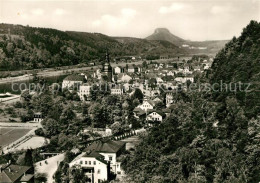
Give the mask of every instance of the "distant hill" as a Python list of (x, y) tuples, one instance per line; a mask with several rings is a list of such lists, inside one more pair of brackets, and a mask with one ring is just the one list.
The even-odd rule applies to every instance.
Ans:
[(146, 38), (148, 40), (161, 40), (170, 42), (176, 45), (180, 46), (186, 42), (185, 40), (179, 37), (172, 34), (168, 29), (164, 28), (158, 28), (156, 29), (155, 29), (154, 33)]
[(66, 32), (54, 29), (44, 28), (39, 28), (26, 26), (7, 24), (0, 24), (0, 70), (11, 70), (30, 69), (62, 66), (79, 64), (84, 63), (86, 64), (94, 60), (98, 62), (104, 60), (105, 52), (108, 49), (112, 58), (123, 56), (141, 56), (144, 58), (167, 53), (172, 55), (187, 54), (185, 50), (171, 43), (164, 41), (151, 41), (143, 39), (131, 38), (115, 38), (107, 36), (103, 34), (97, 33), (76, 32), (70, 31)]
[(228, 41), (227, 40), (213, 41), (193, 41), (185, 40), (173, 34), (166, 28), (156, 28), (153, 34), (145, 38), (145, 39), (150, 40), (158, 40), (167, 41), (180, 47), (186, 50), (188, 53), (193, 54), (205, 53), (206, 54), (214, 54), (218, 52)]
[[(207, 43), (207, 45), (214, 45), (211, 47), (207, 47), (207, 49), (199, 49), (180, 46), (180, 42), (185, 40), (172, 35), (172, 43), (165, 39), (161, 40), (152, 40), (124, 37), (110, 37), (106, 35), (98, 33), (93, 33), (69, 31), (63, 31), (47, 28), (41, 28), (9, 24), (0, 24), (0, 70), (4, 71), (9, 70), (34, 69), (38, 68), (55, 67), (82, 64), (87, 64), (91, 61), (99, 62), (104, 60), (105, 50), (108, 49), (112, 58), (117, 58), (123, 56), (141, 56), (142, 58), (153, 59), (158, 58), (162, 54), (167, 54), (173, 56), (200, 54), (214, 54), (223, 46), (222, 42), (216, 49), (216, 43)], [(157, 32), (169, 32), (166, 34), (170, 34), (169, 31), (162, 29), (158, 29)], [(204, 45), (204, 42), (194, 42), (194, 45)], [(174, 40), (179, 41), (174, 44)]]

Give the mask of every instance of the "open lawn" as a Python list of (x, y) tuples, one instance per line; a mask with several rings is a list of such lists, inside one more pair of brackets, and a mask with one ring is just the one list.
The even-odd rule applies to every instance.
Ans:
[(17, 148), (16, 146), (16, 150), (34, 149), (41, 147), (48, 144), (45, 144), (49, 142), (49, 140), (45, 140), (45, 138), (43, 137), (32, 137), (32, 138), (18, 146)]
[(0, 146), (4, 146), (9, 144), (13, 142), (27, 134), (31, 129), (17, 128), (18, 127), (14, 128), (6, 128), (0, 127)]

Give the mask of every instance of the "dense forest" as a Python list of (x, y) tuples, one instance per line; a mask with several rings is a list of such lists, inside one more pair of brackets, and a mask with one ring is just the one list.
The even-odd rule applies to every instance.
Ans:
[(141, 56), (145, 58), (152, 55), (158, 55), (162, 53), (183, 54), (186, 52), (173, 44), (166, 41), (150, 41), (142, 39), (138, 39), (134, 38), (130, 41), (120, 42), (115, 39), (105, 35), (97, 33), (69, 32), (66, 32), (53, 29), (42, 28), (38, 28), (26, 26), (6, 24), (0, 24), (0, 70), (9, 70), (30, 69), (74, 65), (82, 63), (88, 63), (91, 61), (98, 61), (104, 59), (106, 49), (109, 49), (109, 51), (113, 57), (122, 56)]
[[(205, 74), (201, 80), (207, 81), (212, 84), (222, 81), (225, 83), (234, 82), (252, 83), (250, 90), (220, 92), (206, 91), (185, 93), (181, 92), (177, 93), (175, 102), (170, 108), (172, 112), (168, 118), (161, 124), (149, 130), (149, 134), (142, 136), (142, 142), (124, 158), (123, 165), (125, 170), (129, 177), (129, 182), (147, 182), (154, 183), (185, 182), (228, 182), (241, 183), (248, 182), (252, 183), (260, 181), (260, 116), (259, 103), (260, 99), (256, 95), (256, 90), (259, 90), (259, 75), (260, 71), (259, 64), (260, 59), (259, 55), (260, 37), (260, 23), (252, 20), (249, 25), (244, 29), (240, 37), (234, 38), (217, 54), (211, 71)], [(250, 103), (246, 102), (248, 96), (252, 96)]]

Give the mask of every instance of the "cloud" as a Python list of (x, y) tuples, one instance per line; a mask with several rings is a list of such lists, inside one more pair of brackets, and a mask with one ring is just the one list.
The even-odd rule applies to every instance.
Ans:
[(171, 6), (168, 7), (164, 6), (160, 7), (159, 12), (159, 13), (164, 14), (170, 13), (177, 12), (184, 9), (185, 8), (185, 4), (181, 3), (172, 3)]
[(58, 8), (58, 10), (57, 8), (54, 12), (54, 14), (60, 16), (65, 14), (65, 10), (63, 9)]
[(35, 15), (39, 16), (44, 14), (44, 10), (39, 8), (31, 10), (31, 12), (34, 16)]
[(119, 16), (116, 16), (108, 14), (102, 15), (100, 19), (96, 20), (95, 19), (92, 23), (93, 26), (98, 27), (104, 25), (108, 26), (114, 29), (115, 28), (119, 26), (122, 26), (127, 25), (128, 22), (132, 20), (135, 16), (137, 12), (136, 11), (136, 10), (128, 8), (125, 8), (121, 9)]
[(136, 10), (128, 8), (123, 8), (121, 11), (122, 15), (125, 17), (133, 18), (136, 14)]
[(230, 6), (213, 6), (210, 11), (212, 14), (220, 14), (229, 13), (233, 13), (235, 10), (235, 8)]

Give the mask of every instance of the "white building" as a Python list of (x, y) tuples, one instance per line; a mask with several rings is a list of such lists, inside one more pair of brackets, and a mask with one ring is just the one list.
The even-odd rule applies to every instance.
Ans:
[(170, 107), (170, 106), (173, 102), (173, 94), (171, 91), (170, 93), (166, 93), (166, 107)]
[(117, 74), (123, 73), (123, 68), (119, 66), (118, 66), (114, 68), (114, 72)]
[(43, 120), (43, 116), (42, 113), (38, 112), (39, 113), (35, 113), (34, 116), (34, 120), (32, 121), (37, 122), (41, 122)]
[(91, 144), (86, 150), (89, 151), (93, 151), (97, 152), (105, 158), (103, 159), (109, 162), (110, 162), (110, 170), (117, 174), (117, 173), (121, 173), (122, 169), (121, 168), (121, 162), (117, 161), (118, 158), (125, 149), (126, 147), (126, 143), (121, 141), (115, 141), (109, 140), (105, 141), (105, 140), (103, 141), (96, 141)]
[(169, 71), (168, 73), (167, 71), (167, 76), (174, 76), (174, 72), (173, 71)]
[(105, 161), (103, 156), (98, 153), (94, 151), (93, 151), (89, 153), (87, 153), (85, 152), (81, 154), (72, 161), (69, 165), (70, 168), (81, 168), (85, 174), (91, 181), (91, 183), (98, 183), (102, 181), (107, 181), (109, 178), (109, 173), (110, 171), (109, 166), (109, 162)]
[(88, 97), (91, 95), (91, 86), (89, 85), (82, 85), (79, 87), (79, 91), (78, 94), (80, 98), (81, 101), (85, 101), (85, 96)]
[(127, 70), (127, 72), (132, 73), (134, 73), (136, 71), (135, 67), (131, 66), (129, 66)]
[(176, 77), (174, 80), (178, 82), (183, 83), (187, 82), (188, 80), (192, 82), (194, 82), (194, 78), (192, 77)]
[(123, 82), (128, 83), (131, 79), (132, 81), (132, 77), (126, 74), (122, 74), (122, 73), (118, 75), (118, 82)]
[(149, 121), (158, 121), (162, 122), (163, 118), (163, 115), (158, 113), (159, 112), (152, 111), (154, 112), (150, 112), (146, 117), (146, 120)]
[(121, 174), (123, 170), (121, 168), (121, 162), (118, 161), (118, 158), (125, 149), (125, 142), (120, 141), (104, 140), (99, 140), (101, 141), (96, 141), (86, 148), (85, 152), (80, 155), (77, 157), (69, 164), (70, 168), (74, 167), (78, 167), (82, 169), (89, 178), (91, 178), (91, 182), (94, 183), (99, 183), (99, 182), (108, 180), (110, 174), (110, 170), (116, 174)]
[(112, 87), (111, 90), (111, 94), (114, 95), (123, 95), (124, 91), (123, 86), (119, 85), (116, 85)]
[(155, 105), (155, 102), (151, 100), (144, 100), (142, 104), (138, 105), (137, 108), (139, 108), (145, 111), (153, 109)]
[(85, 77), (80, 75), (71, 75), (67, 76), (63, 81), (62, 84), (62, 89), (66, 88), (71, 89), (72, 87), (79, 86), (83, 84), (85, 80)]

